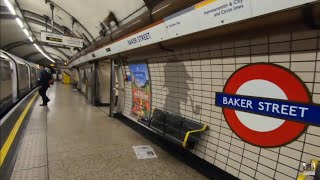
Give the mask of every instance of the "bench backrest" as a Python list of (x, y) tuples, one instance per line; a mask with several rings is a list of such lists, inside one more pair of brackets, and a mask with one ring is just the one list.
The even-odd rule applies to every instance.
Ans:
[(166, 112), (162, 110), (155, 108), (152, 115), (151, 121), (151, 125), (156, 122), (158, 123), (160, 122), (168, 126), (170, 126), (179, 129), (180, 131), (187, 132), (191, 130), (197, 129), (201, 129), (203, 126), (203, 125), (199, 123), (183, 117), (177, 115), (172, 113)]

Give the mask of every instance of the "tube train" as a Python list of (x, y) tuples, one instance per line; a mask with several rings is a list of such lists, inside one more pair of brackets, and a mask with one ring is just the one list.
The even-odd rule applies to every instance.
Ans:
[(39, 70), (36, 64), (28, 62), (20, 58), (2, 50), (0, 50), (0, 89), (1, 87), (0, 96), (0, 118), (2, 118), (9, 109), (16, 103), (26, 95), (33, 89), (37, 86), (37, 83), (39, 75)]

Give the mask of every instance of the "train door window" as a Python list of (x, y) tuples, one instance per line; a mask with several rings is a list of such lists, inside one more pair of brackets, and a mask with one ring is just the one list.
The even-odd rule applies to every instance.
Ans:
[(19, 70), (20, 68), (20, 72), (19, 73), (21, 74), (20, 79), (23, 80), (27, 80), (29, 78), (28, 75), (29, 74), (28, 71), (28, 67), (24, 65), (18, 65), (20, 66)]
[(11, 72), (10, 63), (6, 61), (1, 58), (0, 65), (0, 75), (1, 81), (3, 81), (10, 80), (11, 76)]

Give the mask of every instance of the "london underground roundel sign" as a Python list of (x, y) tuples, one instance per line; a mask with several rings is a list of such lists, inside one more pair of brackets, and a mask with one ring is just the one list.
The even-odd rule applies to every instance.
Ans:
[(287, 69), (277, 65), (262, 63), (258, 63), (245, 66), (235, 72), (228, 80), (224, 88), (223, 93), (216, 93), (216, 106), (222, 107), (225, 118), (232, 130), (243, 140), (254, 145), (262, 147), (278, 147), (297, 139), (306, 128), (308, 124), (312, 124), (318, 126), (320, 125), (320, 106), (312, 103), (307, 89), (303, 82), (297, 76)]

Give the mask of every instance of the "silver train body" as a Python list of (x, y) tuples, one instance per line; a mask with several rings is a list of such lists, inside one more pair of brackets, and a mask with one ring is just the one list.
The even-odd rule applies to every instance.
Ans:
[(39, 75), (39, 71), (36, 64), (31, 63), (24, 60), (7, 52), (0, 50), (0, 86), (1, 90), (0, 95), (0, 115), (2, 115), (9, 109), (18, 101), (22, 98), (38, 85), (37, 84)]

